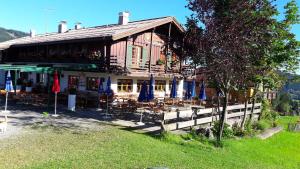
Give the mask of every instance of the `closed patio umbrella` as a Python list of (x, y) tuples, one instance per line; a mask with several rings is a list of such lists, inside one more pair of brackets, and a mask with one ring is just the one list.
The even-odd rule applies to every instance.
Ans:
[(108, 115), (107, 117), (108, 113), (108, 97), (112, 95), (113, 93), (111, 87), (111, 80), (110, 75), (107, 80), (105, 92), (106, 96), (106, 104), (107, 102), (106, 113), (105, 118), (108, 118)]
[(11, 77), (10, 71), (7, 72), (5, 87), (6, 94), (5, 107), (5, 112), (7, 112), (7, 105), (8, 97), (8, 93), (14, 91), (12, 82)]
[[(138, 101), (141, 102), (147, 102), (148, 100), (148, 92), (147, 85), (146, 81), (144, 81), (141, 87), (141, 89), (138, 97)], [(141, 112), (140, 121), (136, 124), (140, 125), (144, 125), (143, 121), (142, 123), (142, 118), (143, 112)]]
[(177, 89), (175, 88), (177, 88), (176, 84), (177, 86), (176, 78), (174, 77), (172, 82), (172, 86), (170, 94), (170, 98), (176, 98), (177, 96)]
[(191, 84), (191, 98), (195, 97), (196, 95), (195, 89), (196, 85), (195, 79), (194, 78)]
[(202, 101), (206, 100), (206, 95), (205, 88), (205, 84), (203, 80), (202, 82), (199, 95), (199, 99)]
[(154, 79), (152, 74), (151, 74), (149, 87), (148, 100), (149, 101), (153, 100), (154, 98)]
[(56, 117), (58, 116), (56, 112), (57, 112), (57, 93), (60, 92), (60, 86), (58, 76), (58, 74), (56, 70), (53, 77), (53, 81), (52, 92), (55, 93), (55, 106), (54, 110), (55, 114), (52, 116)]
[(172, 98), (173, 100), (172, 99), (172, 104), (174, 104), (174, 97), (175, 99), (177, 96), (177, 84), (176, 79), (174, 76), (172, 83), (171, 91), (170, 94), (170, 98)]
[(191, 86), (192, 88), (191, 84), (192, 86), (191, 82), (187, 82), (187, 86), (185, 95), (185, 99), (189, 100), (190, 98), (191, 100)]
[(141, 89), (138, 97), (138, 101), (141, 102), (147, 102), (148, 100), (148, 92), (147, 85), (146, 81), (144, 81), (141, 87)]
[(103, 82), (100, 77), (98, 87), (98, 94), (100, 95), (105, 93), (103, 85)]
[(98, 92), (97, 90), (98, 94), (98, 110), (100, 110), (100, 96), (104, 94), (105, 93), (103, 85), (103, 80), (102, 82), (101, 77), (98, 82)]

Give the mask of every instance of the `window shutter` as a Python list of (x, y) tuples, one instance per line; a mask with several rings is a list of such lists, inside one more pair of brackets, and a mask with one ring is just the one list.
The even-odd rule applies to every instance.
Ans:
[(141, 66), (144, 68), (146, 64), (148, 58), (147, 55), (148, 57), (147, 49), (148, 48), (144, 47), (142, 49), (142, 62)]
[(132, 45), (128, 45), (127, 50), (126, 65), (127, 68), (131, 68), (132, 62)]
[(168, 54), (167, 57), (167, 67), (170, 68), (171, 68), (171, 66), (172, 58), (170, 54)]

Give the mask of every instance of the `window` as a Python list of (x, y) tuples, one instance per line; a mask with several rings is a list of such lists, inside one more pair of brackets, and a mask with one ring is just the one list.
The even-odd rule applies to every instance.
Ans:
[(98, 90), (99, 82), (99, 78), (95, 77), (87, 77), (86, 82), (86, 88), (87, 90), (96, 91)]
[(141, 64), (143, 59), (142, 52), (142, 47), (140, 46), (132, 46), (132, 65), (137, 66), (139, 66), (140, 62)]
[(166, 85), (166, 81), (164, 80), (155, 80), (155, 91), (165, 91)]
[(79, 86), (79, 78), (81, 77), (77, 76), (69, 75), (68, 82), (68, 88), (78, 88)]
[(131, 79), (118, 79), (118, 92), (131, 92), (132, 90), (133, 84), (133, 80)]
[(148, 80), (137, 80), (137, 92), (140, 92), (143, 82), (146, 81), (148, 89), (149, 89), (149, 87), (150, 81)]

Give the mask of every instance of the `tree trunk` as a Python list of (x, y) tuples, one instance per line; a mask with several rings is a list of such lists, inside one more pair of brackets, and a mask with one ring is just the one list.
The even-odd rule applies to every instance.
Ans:
[(221, 97), (217, 96), (217, 110), (219, 118), (218, 120), (222, 119), (221, 118), (220, 105), (220, 98)]
[(252, 104), (250, 117), (250, 121), (252, 121), (254, 113), (254, 109), (256, 100), (256, 96), (255, 95), (252, 99)]
[(257, 98), (256, 95), (257, 97), (258, 85), (259, 84), (255, 84), (254, 90), (252, 98), (252, 104), (250, 116), (250, 121), (252, 121), (254, 113), (254, 109)]
[(224, 98), (223, 109), (221, 117), (219, 124), (220, 125), (219, 127), (219, 131), (217, 139), (218, 142), (220, 142), (222, 138), (224, 128), (226, 119), (227, 118), (227, 114), (228, 98), (228, 92), (226, 91), (224, 91)]
[(241, 127), (244, 131), (244, 128), (247, 116), (247, 111), (248, 107), (247, 109), (248, 103), (247, 94), (247, 90), (245, 90), (244, 95), (245, 100), (244, 107), (244, 115), (241, 123)]

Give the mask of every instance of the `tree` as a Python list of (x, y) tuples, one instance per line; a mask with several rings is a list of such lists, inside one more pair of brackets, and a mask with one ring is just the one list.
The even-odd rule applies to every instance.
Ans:
[[(283, 20), (274, 22), (270, 25), (271, 31), (271, 45), (267, 52), (261, 58), (255, 65), (257, 70), (257, 73), (253, 79), (255, 85), (254, 92), (254, 96), (252, 99), (252, 106), (250, 118), (251, 120), (253, 116), (254, 106), (258, 93), (258, 85), (263, 84), (264, 88), (266, 87), (270, 89), (273, 89), (281, 87), (284, 80), (277, 72), (292, 72), (298, 67), (299, 53), (300, 43), (296, 40), (295, 36), (291, 31), (292, 26), (295, 24), (299, 24), (300, 22), (299, 8), (298, 8), (295, 0), (290, 1), (284, 6), (285, 12), (284, 11), (285, 16)], [(274, 13), (278, 15), (278, 12)]]
[(217, 139), (221, 140), (227, 113), (228, 98), (230, 90), (235, 90), (247, 79), (257, 71), (254, 66), (256, 62), (262, 60), (261, 56), (264, 56), (266, 51), (269, 51), (271, 40), (271, 26), (276, 20), (272, 17), (276, 12), (275, 8), (267, 0), (255, 0), (251, 1), (247, 0), (188, 0), (188, 7), (194, 14), (189, 18), (187, 24), (187, 31), (185, 39), (185, 50), (187, 54), (194, 63), (205, 67), (209, 79), (216, 82), (218, 87), (224, 95), (222, 105), (223, 109), (221, 113), (219, 132)]

